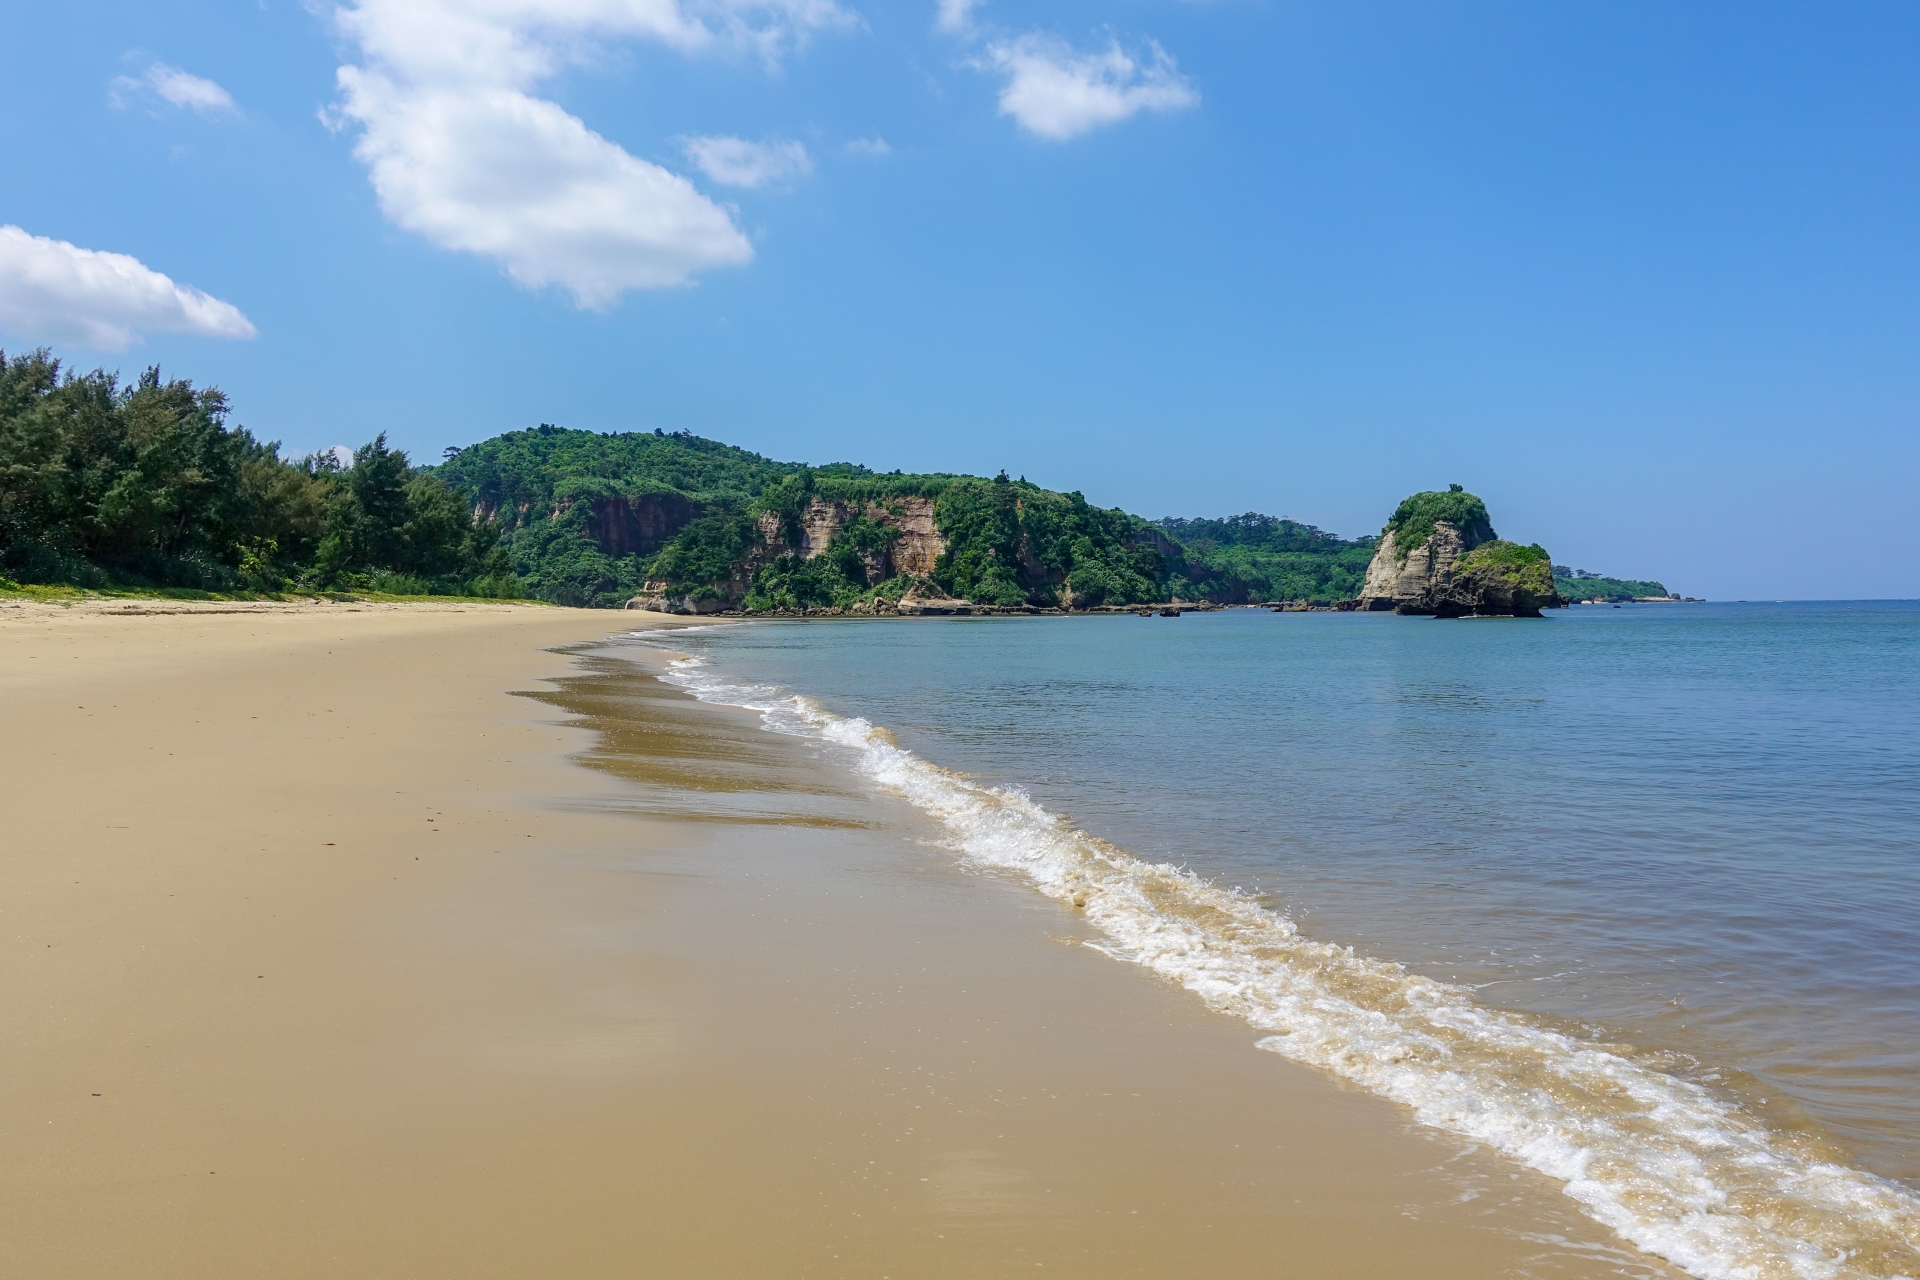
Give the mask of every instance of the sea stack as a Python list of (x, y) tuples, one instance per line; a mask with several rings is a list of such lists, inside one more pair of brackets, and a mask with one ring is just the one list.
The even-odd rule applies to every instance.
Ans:
[(1442, 617), (1481, 616), (1541, 617), (1541, 609), (1566, 605), (1553, 586), (1550, 555), (1538, 544), (1520, 545), (1497, 537), (1484, 502), (1455, 483), (1446, 491), (1428, 491), (1411, 495), (1398, 506), (1381, 534), (1356, 603), (1360, 609)]

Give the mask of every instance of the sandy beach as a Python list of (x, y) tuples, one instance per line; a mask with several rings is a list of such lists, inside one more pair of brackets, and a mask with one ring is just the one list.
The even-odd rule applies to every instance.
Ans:
[(1089, 948), (1072, 912), (1009, 883), (960, 871), (921, 817), (742, 712), (700, 704), (649, 675), (660, 651), (600, 642), (664, 617), (509, 605), (224, 607), (114, 605), (0, 609), (0, 740), (7, 801), (0, 1056), (0, 1274), (38, 1278), (786, 1276), (1677, 1276), (1582, 1217), (1548, 1180), (1415, 1125), (1405, 1111), (1253, 1048), (1248, 1028)]

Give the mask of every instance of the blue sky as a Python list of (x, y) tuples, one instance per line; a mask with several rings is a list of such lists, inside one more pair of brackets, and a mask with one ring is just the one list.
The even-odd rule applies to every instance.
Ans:
[(540, 421), (598, 430), (685, 428), (785, 459), (1020, 475), (1150, 516), (1268, 511), (1350, 534), (1375, 531), (1405, 492), (1459, 481), (1488, 499), (1501, 534), (1547, 545), (1560, 561), (1718, 597), (1920, 596), (1920, 560), (1909, 548), (1920, 462), (1920, 7), (1889, 4), (1285, 4), (1235, 0), (885, 5), (852, 0), (418, 0), (72, 3), (11, 7), (1, 224), (0, 338), (8, 351), (46, 344), (76, 367), (162, 368), (228, 390), (240, 421), (295, 453), (387, 434), (418, 457)]

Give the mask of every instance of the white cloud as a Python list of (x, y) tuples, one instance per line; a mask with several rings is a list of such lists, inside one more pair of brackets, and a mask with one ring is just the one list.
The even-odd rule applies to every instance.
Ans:
[(231, 338), (253, 338), (257, 331), (238, 308), (192, 287), (181, 285), (128, 255), (80, 248), (68, 242), (32, 235), (16, 225), (0, 226), (0, 328), (34, 341), (69, 341), (100, 349), (121, 350), (141, 340), (142, 331), (170, 331)]
[(698, 136), (684, 140), (684, 150), (689, 160), (714, 182), (738, 187), (753, 188), (792, 177), (804, 176), (812, 171), (813, 163), (804, 146), (797, 141), (756, 143), (735, 137), (717, 136)]
[(892, 148), (884, 139), (876, 136), (872, 138), (861, 138), (848, 141), (843, 148), (850, 155), (872, 158), (882, 158), (891, 154)]
[(1117, 40), (1110, 40), (1106, 50), (1080, 51), (1060, 39), (1037, 33), (1029, 33), (987, 45), (986, 64), (1007, 78), (999, 99), (1000, 113), (1012, 116), (1026, 131), (1051, 140), (1065, 140), (1144, 111), (1170, 111), (1197, 105), (1200, 96), (1190, 81), (1179, 74), (1173, 58), (1152, 40), (1139, 58), (1124, 51)]
[(143, 78), (117, 77), (109, 84), (109, 97), (115, 107), (125, 107), (132, 97), (150, 91), (169, 104), (193, 110), (206, 117), (238, 114), (238, 107), (229, 92), (216, 82), (163, 63), (150, 65)]
[(533, 289), (554, 284), (567, 290), (581, 308), (606, 309), (627, 289), (679, 285), (704, 269), (750, 262), (754, 250), (726, 211), (696, 190), (684, 177), (634, 157), (555, 104), (511, 89), (423, 88), (401, 85), (377, 72), (342, 67), (343, 113), (365, 126), (354, 153), (367, 165), (382, 210), (391, 221), (443, 248), (482, 254), (498, 262), (512, 279)]
[(936, 11), (935, 30), (955, 34), (968, 32), (972, 29), (971, 12), (985, 0), (936, 0)]
[(366, 165), (385, 216), (442, 247), (490, 256), (522, 285), (564, 287), (582, 308), (609, 308), (626, 289), (682, 285), (704, 270), (749, 262), (754, 250), (727, 212), (677, 174), (635, 157), (532, 89), (566, 65), (591, 61), (612, 38), (649, 38), (688, 53), (720, 45), (754, 50), (770, 61), (817, 30), (852, 24), (855, 17), (832, 0), (484, 0), (361, 0), (336, 12), (336, 21), (361, 50), (362, 65), (339, 68), (342, 101), (321, 118), (331, 127), (354, 121), (364, 128), (354, 152)]

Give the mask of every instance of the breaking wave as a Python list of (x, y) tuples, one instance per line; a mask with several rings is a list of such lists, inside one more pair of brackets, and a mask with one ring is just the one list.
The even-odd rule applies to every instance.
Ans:
[(1522, 1014), (1481, 1004), (1466, 990), (1301, 934), (1291, 920), (1237, 890), (1219, 887), (1182, 868), (1149, 862), (1076, 828), (1011, 787), (988, 786), (924, 760), (863, 719), (838, 716), (805, 697), (773, 687), (728, 683), (696, 656), (675, 661), (663, 677), (702, 700), (757, 710), (770, 730), (827, 741), (850, 751), (854, 769), (937, 820), (952, 850), (968, 865), (1015, 872), (1043, 894), (1082, 911), (1105, 941), (1091, 944), (1114, 958), (1148, 969), (1267, 1034), (1258, 1047), (1325, 1070), (1408, 1107), (1426, 1124), (1487, 1145), (1559, 1181), (1585, 1212), (1638, 1247), (1707, 1280), (1880, 1280), (1920, 1276), (1920, 1199), (1900, 1185), (1822, 1157), (1811, 1142), (1769, 1127), (1731, 1098), (1631, 1059), (1630, 1052), (1583, 1040)]

